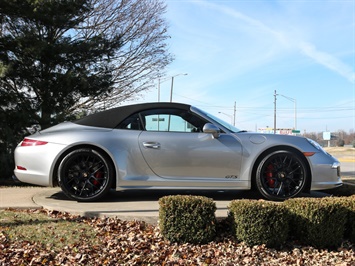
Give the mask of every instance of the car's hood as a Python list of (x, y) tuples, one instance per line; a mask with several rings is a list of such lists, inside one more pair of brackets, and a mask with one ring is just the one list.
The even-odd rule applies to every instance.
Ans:
[(248, 146), (247, 143), (251, 143), (254, 145), (261, 145), (265, 147), (265, 148), (277, 145), (293, 146), (293, 147), (302, 151), (308, 151), (313, 150), (316, 148), (310, 144), (306, 137), (289, 135), (271, 134), (259, 133), (247, 132), (243, 132), (239, 133), (233, 133), (244, 145)]
[(295, 139), (299, 140), (302, 139), (306, 139), (302, 136), (287, 135), (275, 134), (271, 134), (252, 132), (246, 132), (242, 131), (242, 132), (233, 133), (237, 136), (246, 138), (244, 137), (255, 139), (262, 139), (260, 138), (271, 140), (288, 140)]

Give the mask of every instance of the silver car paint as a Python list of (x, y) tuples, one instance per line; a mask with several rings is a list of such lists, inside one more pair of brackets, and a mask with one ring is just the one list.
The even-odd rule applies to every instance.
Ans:
[[(46, 146), (24, 147), (18, 146), (15, 152), (15, 159), (16, 165), (27, 168), (27, 171), (15, 169), (15, 174), (20, 181), (45, 186), (54, 186), (55, 168), (59, 160), (69, 149), (82, 145), (90, 145), (104, 151), (113, 161), (116, 172), (116, 179), (117, 189), (156, 188), (165, 188), (184, 189), (188, 188), (201, 189), (250, 189), (252, 173), (258, 158), (266, 151), (276, 146), (281, 147), (291, 147), (301, 152), (315, 152), (314, 156), (306, 157), (310, 164), (312, 179), (311, 189), (321, 189), (332, 188), (342, 184), (340, 177), (332, 166), (338, 162), (335, 158), (311, 145), (305, 138), (292, 136), (251, 133), (245, 132), (232, 134), (228, 129), (218, 125), (225, 133), (221, 133), (219, 138), (213, 138), (211, 134), (201, 133), (150, 132), (142, 131), (98, 128), (83, 126), (68, 122), (56, 126), (31, 136), (29, 138), (50, 142)], [(30, 154), (36, 154), (36, 158), (30, 157)], [(208, 161), (208, 166), (202, 163)]]

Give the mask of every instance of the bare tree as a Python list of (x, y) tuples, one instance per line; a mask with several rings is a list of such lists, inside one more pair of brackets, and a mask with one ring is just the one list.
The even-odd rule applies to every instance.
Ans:
[(153, 85), (154, 80), (163, 75), (164, 67), (172, 61), (172, 57), (167, 51), (167, 45), (165, 42), (169, 37), (167, 31), (167, 24), (162, 15), (166, 12), (166, 6), (159, 0), (90, 0), (93, 10), (87, 14), (83, 24), (75, 29), (78, 38), (85, 38), (89, 39), (93, 36), (104, 36), (111, 43), (120, 42), (121, 48), (113, 53), (107, 58), (103, 58), (103, 62), (97, 62), (98, 65), (102, 63), (105, 64), (105, 60), (108, 59), (113, 63), (113, 78), (114, 84), (113, 89), (103, 94), (83, 98), (72, 107), (72, 110), (89, 109), (99, 110), (109, 108), (116, 105), (125, 100), (137, 97), (139, 93), (149, 88)]

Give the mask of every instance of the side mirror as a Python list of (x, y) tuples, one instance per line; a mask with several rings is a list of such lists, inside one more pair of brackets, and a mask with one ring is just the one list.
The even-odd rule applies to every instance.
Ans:
[(220, 129), (216, 126), (210, 123), (206, 123), (203, 128), (203, 131), (204, 133), (208, 133), (212, 134), (214, 138), (219, 138), (220, 134)]

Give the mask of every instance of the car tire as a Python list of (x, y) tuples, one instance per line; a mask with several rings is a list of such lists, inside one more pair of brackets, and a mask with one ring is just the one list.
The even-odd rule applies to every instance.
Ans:
[(70, 198), (79, 201), (85, 202), (96, 201), (105, 196), (111, 188), (113, 180), (113, 167), (103, 154), (93, 149), (87, 148), (83, 148), (81, 149), (73, 150), (64, 157), (60, 163), (58, 170), (58, 183), (64, 193)]
[(258, 165), (256, 172), (255, 181), (256, 187), (259, 193), (266, 199), (276, 201), (282, 201), (299, 195), (305, 188), (309, 178), (307, 167), (302, 157), (295, 152), (288, 150), (278, 150), (270, 153), (263, 157)]

